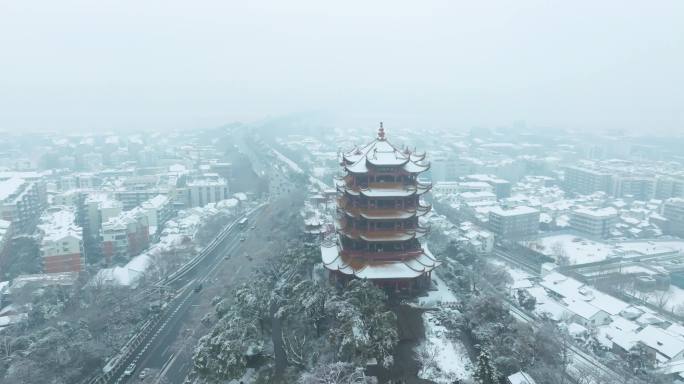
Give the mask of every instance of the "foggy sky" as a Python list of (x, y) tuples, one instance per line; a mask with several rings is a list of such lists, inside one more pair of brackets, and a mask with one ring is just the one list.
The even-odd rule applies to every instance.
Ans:
[(249, 121), (296, 113), (320, 112), (335, 119), (375, 122), (381, 119), (396, 126), (469, 128), (473, 126), (506, 126), (522, 119), (533, 126), (581, 129), (622, 129), (636, 131), (684, 132), (684, 2), (680, 1), (339, 1), (209, 1), (0, 1), (0, 131), (45, 130), (84, 131), (206, 128), (238, 120)]

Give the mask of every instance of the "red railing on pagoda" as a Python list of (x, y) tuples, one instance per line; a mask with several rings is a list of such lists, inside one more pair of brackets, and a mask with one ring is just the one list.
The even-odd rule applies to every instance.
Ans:
[(418, 257), (423, 253), (423, 249), (410, 251), (380, 251), (376, 252), (368, 251), (342, 250), (340, 251), (340, 255), (349, 259), (365, 261), (402, 261)]

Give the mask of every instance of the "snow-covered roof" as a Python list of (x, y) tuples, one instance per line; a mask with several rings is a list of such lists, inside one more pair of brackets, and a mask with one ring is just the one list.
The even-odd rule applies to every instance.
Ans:
[(581, 325), (574, 322), (573, 322), (569, 324), (567, 328), (568, 332), (571, 336), (577, 336), (582, 335), (588, 333), (588, 329), (585, 327)]
[(508, 382), (511, 384), (536, 384), (536, 382), (526, 373), (522, 371), (513, 374), (507, 377)]
[(159, 209), (165, 206), (165, 205), (169, 203), (169, 199), (167, 196), (163, 195), (160, 194), (142, 203), (143, 208)]
[(429, 168), (429, 164), (423, 160), (425, 156), (414, 153), (407, 149), (402, 150), (397, 148), (386, 140), (384, 130), (381, 128), (376, 139), (362, 147), (357, 147), (350, 151), (343, 154), (343, 158), (347, 164), (346, 169), (352, 173), (364, 173), (368, 172), (368, 165), (376, 166), (395, 167), (401, 166), (403, 170), (409, 173), (419, 173), (425, 171)]
[(576, 214), (587, 216), (595, 218), (610, 218), (615, 216), (619, 213), (615, 208), (611, 207), (607, 207), (605, 208), (597, 209), (583, 208), (579, 208), (573, 211)]
[[(540, 286), (564, 298), (565, 303), (571, 311), (585, 318), (589, 319), (599, 311), (603, 311), (611, 315), (616, 315), (630, 307), (630, 304), (585, 285), (579, 281), (564, 275), (557, 272), (551, 272), (542, 279)], [(586, 305), (593, 307), (588, 309)]]
[(340, 254), (337, 244), (329, 245), (323, 244), (321, 247), (322, 260), (325, 268), (333, 271), (337, 271), (349, 275), (353, 275), (359, 278), (374, 279), (390, 279), (415, 278), (428, 272), (442, 263), (435, 259), (426, 246), (423, 248), (423, 252), (417, 257), (401, 261), (394, 261), (360, 262), (353, 260), (346, 260)]
[(648, 346), (656, 350), (661, 354), (669, 359), (673, 358), (683, 352), (684, 352), (684, 339), (676, 336), (664, 330), (664, 329), (649, 325), (636, 334), (639, 341)]
[(130, 224), (140, 221), (147, 217), (145, 209), (141, 207), (137, 207), (131, 210), (122, 212), (117, 216), (109, 218), (106, 222), (102, 223), (102, 230), (105, 231), (121, 230), (126, 228)]
[(42, 237), (42, 241), (46, 242), (51, 241), (60, 241), (67, 237), (73, 237), (78, 239), (82, 239), (82, 228), (76, 224), (76, 214), (72, 207), (65, 206), (58, 207), (53, 207), (41, 216), (40, 223), (37, 227), (40, 232)]
[(500, 216), (513, 216), (533, 214), (539, 213), (538, 210), (531, 207), (525, 206), (518, 206), (513, 208), (507, 209), (497, 206), (490, 210), (490, 213)]
[(25, 183), (25, 180), (18, 178), (13, 177), (6, 180), (0, 181), (0, 201), (3, 201), (9, 197), (15, 194), (20, 187)]
[(192, 180), (187, 182), (187, 185), (191, 187), (200, 186), (198, 187), (217, 186), (227, 186), (227, 182), (224, 178), (218, 177), (206, 176), (208, 177), (203, 177)]

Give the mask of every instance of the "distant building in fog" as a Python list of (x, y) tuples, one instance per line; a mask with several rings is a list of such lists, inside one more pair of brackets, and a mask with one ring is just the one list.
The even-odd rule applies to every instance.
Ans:
[(565, 170), (565, 174), (564, 183), (566, 190), (580, 194), (591, 194), (599, 191), (609, 193), (611, 190), (611, 174), (586, 168), (578, 167), (567, 167)]
[(210, 203), (214, 203), (229, 198), (229, 190), (227, 180), (215, 174), (206, 174), (201, 177), (195, 179), (187, 183), (187, 197), (186, 201), (188, 207), (200, 207)]

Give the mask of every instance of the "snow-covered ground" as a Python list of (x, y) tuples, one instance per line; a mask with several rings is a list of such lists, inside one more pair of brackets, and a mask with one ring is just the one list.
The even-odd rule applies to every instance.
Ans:
[(684, 289), (671, 285), (667, 291), (657, 291), (646, 293), (637, 293), (637, 297), (642, 299), (658, 307), (662, 306), (664, 310), (674, 312), (680, 312), (684, 311)]
[(418, 297), (418, 305), (422, 307), (435, 307), (446, 304), (452, 304), (458, 302), (455, 296), (450, 290), (444, 282), (437, 276), (433, 274), (432, 279), (432, 283), (436, 286), (437, 290), (433, 291), (428, 291), (428, 295), (425, 297)]
[(529, 248), (551, 257), (556, 258), (561, 254), (568, 257), (570, 264), (581, 264), (601, 261), (613, 257), (627, 253), (638, 253), (644, 255), (651, 255), (670, 252), (684, 252), (684, 241), (668, 240), (626, 241), (627, 242), (609, 243), (599, 242), (590, 240), (581, 236), (569, 234), (562, 234), (538, 238), (536, 241), (529, 242), (525, 244)]
[(504, 267), (511, 277), (513, 281), (509, 288), (512, 290), (523, 288), (528, 288), (533, 286), (533, 284), (530, 280), (533, 276), (529, 273), (510, 264), (502, 260), (495, 259), (490, 261), (492, 264)]
[(416, 352), (422, 351), (425, 355), (423, 359), (426, 362), (418, 375), (421, 379), (430, 380), (439, 384), (450, 384), (459, 379), (467, 382), (472, 376), (474, 370), (465, 347), (461, 342), (452, 340), (447, 337), (447, 330), (441, 324), (440, 326), (432, 314), (427, 312), (423, 314), (423, 319), (426, 333), (425, 338), (415, 349)]
[(601, 261), (616, 255), (616, 249), (610, 244), (596, 242), (579, 236), (568, 234), (562, 234), (543, 237), (526, 245), (530, 248), (545, 255), (556, 258), (561, 254), (566, 256), (571, 264), (581, 264)]

